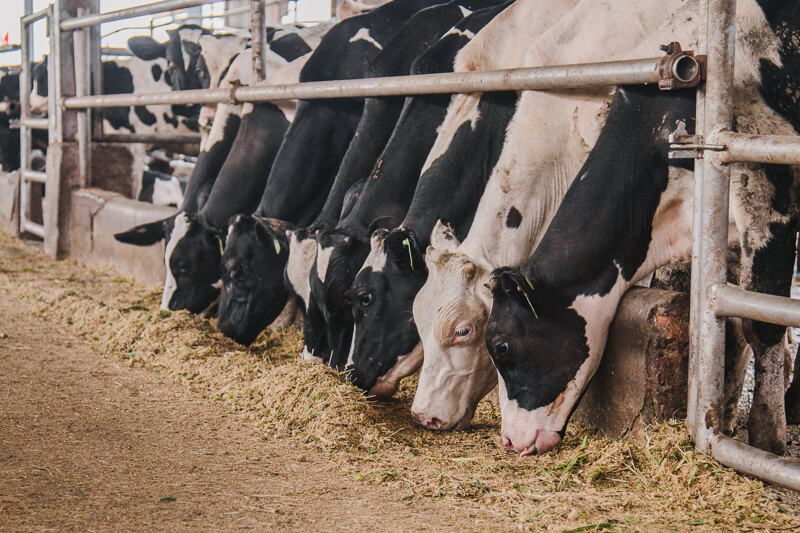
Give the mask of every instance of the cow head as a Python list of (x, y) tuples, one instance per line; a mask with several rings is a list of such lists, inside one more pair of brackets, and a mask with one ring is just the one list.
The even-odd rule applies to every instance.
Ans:
[(351, 287), (351, 301), (355, 323), (351, 350), (348, 363), (354, 383), (376, 398), (389, 398), (395, 393), (400, 380), (416, 371), (422, 363), (422, 348), (412, 314), (414, 297), (425, 282), (427, 271), (413, 231), (400, 227), (389, 232), (382, 228), (372, 234), (369, 254)]
[(222, 259), (222, 292), (217, 327), (227, 336), (244, 345), (248, 345), (282, 312), (288, 297), (288, 292), (284, 283), (284, 270), (289, 256), (288, 243), (284, 227), (277, 222), (244, 215), (236, 215), (231, 219), (226, 246)]
[(160, 240), (166, 239), (165, 260), (167, 276), (162, 297), (161, 308), (165, 310), (188, 310), (193, 313), (210, 313), (219, 298), (219, 267), (224, 235), (220, 235), (218, 231), (208, 226), (197, 217), (182, 212), (169, 219), (139, 226), (115, 235), (117, 241), (137, 245), (147, 245), (154, 244)]
[(429, 274), (427, 281), (414, 300), (414, 319), (417, 324), (425, 355), (412, 411), (415, 420), (426, 428), (435, 430), (464, 429), (469, 425), (478, 403), (496, 384), (496, 373), (485, 347), (484, 332), (492, 298), (485, 284), (488, 280), (488, 271), (459, 251), (459, 243), (451, 227), (438, 222), (431, 235), (431, 243), (426, 252), (425, 259)]
[(499, 398), (502, 415), (502, 434), (505, 445), (522, 456), (549, 451), (560, 442), (568, 419), (582, 392), (599, 364), (607, 333), (615, 308), (604, 304), (605, 297), (564, 297), (561, 291), (550, 290), (546, 281), (535, 275), (525, 276), (517, 269), (504, 268), (493, 271), (490, 283), (493, 305), (486, 330), (486, 345), (499, 374)]

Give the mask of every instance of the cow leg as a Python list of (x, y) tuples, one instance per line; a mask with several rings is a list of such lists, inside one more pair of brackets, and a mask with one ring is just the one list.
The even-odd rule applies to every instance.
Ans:
[(724, 400), (722, 417), (723, 423), (722, 430), (726, 435), (731, 435), (735, 432), (737, 421), (739, 400), (741, 395), (752, 352), (743, 332), (741, 318), (728, 318), (726, 322), (726, 336), (725, 381)]
[[(732, 205), (738, 228), (741, 247), (740, 286), (746, 289), (772, 295), (788, 296), (790, 292), (796, 248), (797, 219), (794, 196), (795, 174), (791, 166), (739, 164), (734, 166), (731, 177), (732, 193)], [(783, 454), (786, 449), (786, 419), (784, 403), (785, 385), (786, 327), (743, 319), (742, 326), (744, 334), (753, 351), (754, 359), (754, 393), (748, 421), (749, 441), (755, 447), (777, 454)]]

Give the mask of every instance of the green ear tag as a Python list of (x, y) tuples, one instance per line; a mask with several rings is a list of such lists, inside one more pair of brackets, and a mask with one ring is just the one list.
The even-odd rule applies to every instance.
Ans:
[(403, 240), (401, 244), (408, 249), (410, 265), (410, 266), (413, 272), (414, 269), (413, 264), (413, 258), (409, 240), (408, 238), (407, 238)]
[[(538, 315), (535, 310), (530, 299), (527, 294), (522, 289), (518, 288), (518, 291), (522, 293), (526, 300), (535, 318), (538, 319)], [(532, 283), (531, 280), (526, 277), (524, 277), (528, 285), (533, 292), (534, 288)]]
[(273, 243), (276, 254), (276, 255), (280, 255), (281, 250), (281, 246), (279, 241), (275, 238), (273, 238)]
[(220, 255), (222, 256), (224, 253), (224, 244), (220, 236), (216, 234), (216, 238), (218, 242), (219, 246)]

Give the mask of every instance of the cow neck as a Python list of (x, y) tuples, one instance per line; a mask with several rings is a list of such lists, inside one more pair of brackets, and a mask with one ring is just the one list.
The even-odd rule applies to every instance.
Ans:
[(239, 213), (251, 213), (255, 209), (258, 199), (264, 190), (267, 177), (266, 169), (271, 165), (288, 125), (287, 121), (283, 114), (273, 103), (261, 103), (252, 106), (251, 111), (243, 116), (239, 129), (237, 140), (221, 168), (208, 200), (202, 210), (204, 216), (214, 228), (226, 229), (230, 216)]

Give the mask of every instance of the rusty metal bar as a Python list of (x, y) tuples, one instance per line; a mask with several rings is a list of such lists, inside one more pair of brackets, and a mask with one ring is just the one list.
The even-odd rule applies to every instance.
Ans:
[[(692, 419), (689, 428), (697, 449), (709, 454), (714, 431), (713, 424), (719, 419), (718, 406), (724, 387), (724, 319), (717, 317), (714, 311), (711, 289), (714, 284), (724, 282), (726, 278), (726, 257), (728, 221), (729, 166), (712, 159), (713, 153), (709, 153), (696, 168), (702, 167), (695, 177), (696, 185), (694, 200), (694, 227), (702, 229), (694, 239), (692, 265), (698, 272), (692, 290), (692, 299), (698, 301), (694, 311), (699, 313), (692, 325), (698, 330), (692, 337), (690, 353), (688, 413)], [(701, 46), (706, 46), (707, 62), (705, 93), (697, 102), (698, 111), (702, 107), (703, 123), (698, 122), (698, 135), (702, 136), (716, 129), (730, 129), (732, 123), (735, 20), (735, 0), (705, 0), (699, 18), (707, 20), (705, 30), (700, 36)]]
[(266, 79), (266, 65), (264, 55), (266, 47), (265, 9), (263, 0), (250, 0), (251, 51), (253, 72), (256, 82), (260, 82)]
[[(302, 99), (336, 98), (427, 94), (443, 94), (482, 91), (523, 90), (545, 90), (656, 83), (664, 79), (658, 68), (663, 62), (663, 58), (657, 58), (502, 70), (343, 80), (253, 87), (239, 87), (234, 91), (232, 100), (228, 89), (210, 89), (161, 93), (75, 97), (65, 99), (64, 106), (68, 109), (73, 109), (162, 104), (211, 103), (232, 103)], [(698, 83), (702, 72), (698, 63), (693, 80)]]
[(757, 135), (737, 133), (728, 131), (720, 131), (707, 136), (707, 143), (723, 145), (727, 148), (719, 154), (719, 161), (723, 163), (736, 162), (749, 162), (769, 164), (782, 164), (795, 165), (800, 164), (800, 139), (795, 136)]
[(200, 143), (201, 139), (201, 134), (186, 133), (182, 134), (109, 134), (93, 138), (93, 142), (122, 143), (152, 143), (156, 144), (169, 142), (176, 143)]
[(140, 6), (108, 12), (85, 15), (63, 20), (60, 24), (61, 30), (68, 31), (103, 23), (108, 22), (180, 9), (190, 7), (194, 7), (209, 3), (209, 0), (165, 0), (160, 2), (156, 2)]

